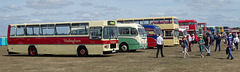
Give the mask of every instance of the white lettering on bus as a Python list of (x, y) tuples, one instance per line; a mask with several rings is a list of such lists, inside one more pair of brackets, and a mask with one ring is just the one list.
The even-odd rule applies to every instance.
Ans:
[(73, 39), (75, 40), (68, 39), (64, 39), (64, 42), (69, 42), (73, 43), (73, 44), (77, 42), (81, 42), (81, 40), (77, 40)]

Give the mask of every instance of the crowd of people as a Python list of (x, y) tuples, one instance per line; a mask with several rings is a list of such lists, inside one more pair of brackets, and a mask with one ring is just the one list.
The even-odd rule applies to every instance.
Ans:
[[(211, 55), (211, 51), (210, 47), (213, 46), (214, 46), (214, 42), (216, 43), (215, 46), (215, 50), (214, 50), (216, 53), (217, 49), (220, 53), (221, 49), (221, 41), (223, 41), (226, 45), (226, 54), (228, 54), (227, 60), (228, 59), (231, 57), (231, 60), (234, 59), (233, 54), (232, 56), (232, 51), (237, 50), (238, 50), (238, 47), (239, 39), (237, 34), (230, 34), (232, 33), (223, 34), (215, 33), (217, 34), (211, 33), (213, 34), (209, 33), (204, 34), (202, 38), (200, 35), (198, 43), (199, 44), (199, 48), (201, 53), (201, 58), (204, 58), (204, 50), (207, 52), (206, 56), (210, 56)], [(183, 47), (184, 59), (187, 54), (188, 58), (190, 56), (188, 52), (191, 52), (191, 48), (194, 43), (192, 42), (194, 42), (194, 38), (189, 35), (183, 37), (181, 43), (182, 41), (181, 46)]]
[[(207, 56), (211, 56), (211, 51), (210, 47), (214, 46), (214, 42), (216, 43), (215, 46), (215, 50), (214, 50), (216, 53), (217, 49), (220, 53), (221, 49), (221, 42), (225, 42), (223, 43), (226, 44), (226, 48), (225, 50), (227, 55), (228, 55), (227, 59), (232, 59), (230, 60), (234, 59), (233, 54), (232, 56), (232, 51), (237, 50), (238, 50), (238, 47), (239, 39), (237, 34), (227, 33), (228, 34), (223, 34), (215, 33), (217, 34), (211, 33), (207, 33), (203, 35), (203, 37), (199, 36), (199, 41), (196, 42), (199, 44), (199, 49), (201, 54), (201, 58), (204, 58), (204, 50), (205, 50), (207, 54), (205, 55)], [(194, 46), (194, 44), (196, 41), (194, 35), (194, 34), (192, 35), (186, 35), (182, 38), (181, 45), (182, 49), (183, 47), (183, 51), (182, 51), (184, 55), (183, 54), (183, 58), (186, 58), (186, 55), (188, 59), (190, 56), (188, 52), (192, 52), (191, 51), (192, 46)], [(157, 51), (156, 58), (158, 58), (159, 50), (161, 50), (161, 56), (164, 57), (166, 57), (163, 54), (163, 50), (162, 50), (164, 46), (164, 41), (161, 34), (159, 34), (159, 37), (157, 39), (157, 49), (158, 47)]]

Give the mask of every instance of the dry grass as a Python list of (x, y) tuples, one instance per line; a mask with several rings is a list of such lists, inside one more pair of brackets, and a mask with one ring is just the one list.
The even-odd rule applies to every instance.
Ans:
[(157, 49), (151, 49), (139, 50), (136, 52), (126, 52), (122, 53), (108, 54), (101, 56), (80, 57), (70, 56), (38, 56), (34, 57), (25, 55), (16, 55), (8, 56), (6, 50), (6, 46), (4, 46), (0, 47), (0, 71), (3, 72), (43, 72), (41, 71), (48, 72), (67, 72), (122, 72), (176, 72), (195, 72), (193, 71), (202, 72), (239, 72), (240, 70), (240, 59), (239, 61), (240, 50), (238, 51), (233, 51), (233, 54), (235, 58), (234, 60), (228, 60), (226, 59), (227, 55), (225, 53), (225, 46), (226, 45), (222, 44), (222, 51), (220, 52), (213, 52), (215, 46), (211, 46), (212, 53), (211, 51), (211, 56), (203, 58), (200, 58), (200, 54), (198, 46), (196, 44), (191, 53), (190, 51), (189, 53), (191, 57), (189, 58), (184, 59), (182, 54), (181, 51), (183, 49), (178, 46), (172, 47), (165, 47), (164, 50), (165, 58), (155, 58), (156, 50)]

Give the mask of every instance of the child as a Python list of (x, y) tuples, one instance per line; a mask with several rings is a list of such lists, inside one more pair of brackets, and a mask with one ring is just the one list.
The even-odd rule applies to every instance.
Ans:
[(203, 40), (201, 36), (198, 38), (200, 39), (199, 42), (199, 46), (201, 54), (201, 58), (205, 57), (203, 56), (204, 48), (205, 41)]
[(187, 48), (189, 44), (189, 43), (186, 36), (185, 37), (183, 41), (183, 45), (184, 55), (184, 59), (187, 54), (189, 58), (190, 56), (187, 52)]

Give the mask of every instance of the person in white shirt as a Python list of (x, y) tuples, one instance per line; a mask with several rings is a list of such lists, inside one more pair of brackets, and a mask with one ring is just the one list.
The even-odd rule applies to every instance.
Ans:
[(159, 52), (159, 48), (161, 51), (161, 56), (164, 57), (165, 57), (163, 54), (163, 50), (162, 50), (164, 46), (164, 41), (162, 37), (162, 34), (159, 34), (158, 38), (157, 36), (157, 51), (156, 58), (158, 58)]
[(238, 51), (238, 47), (239, 39), (237, 34), (236, 34), (233, 40), (235, 46)]
[(192, 38), (189, 34), (188, 37), (188, 44), (189, 42), (188, 48), (188, 52), (191, 52), (191, 48)]

